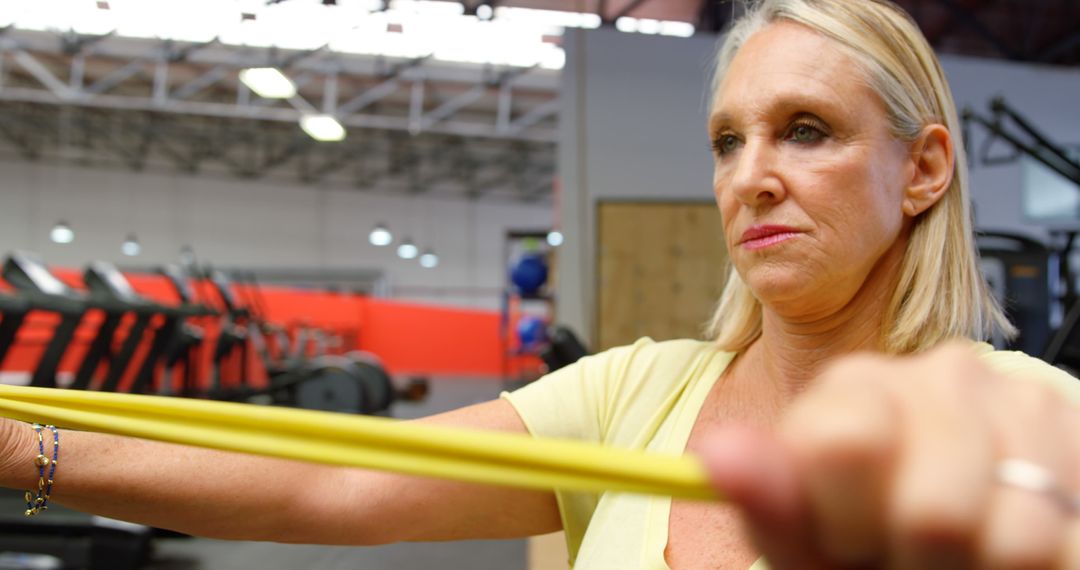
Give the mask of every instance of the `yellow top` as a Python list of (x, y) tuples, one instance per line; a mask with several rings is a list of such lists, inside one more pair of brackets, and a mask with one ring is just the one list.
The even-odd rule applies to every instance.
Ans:
[[(533, 436), (576, 439), (662, 455), (677, 455), (683, 453), (693, 425), (711, 387), (736, 354), (717, 350), (711, 343), (689, 340), (655, 342), (645, 337), (630, 346), (617, 348), (582, 360), (503, 397), (515, 407)], [(609, 492), (556, 491), (556, 495), (564, 527), (571, 562), (578, 570), (667, 570), (664, 553), (667, 543), (671, 497)], [(1059, 384), (1072, 400), (1080, 405), (1080, 382), (1041, 361), (1016, 352), (997, 352), (982, 342), (976, 348), (990, 367), (1008, 375)], [(766, 570), (766, 563), (759, 559), (750, 570)]]

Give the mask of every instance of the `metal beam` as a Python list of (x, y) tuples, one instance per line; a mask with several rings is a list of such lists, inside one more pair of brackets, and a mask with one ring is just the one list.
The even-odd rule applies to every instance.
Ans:
[(550, 116), (558, 113), (559, 109), (559, 100), (555, 98), (535, 107), (528, 112), (512, 122), (509, 129), (509, 133), (517, 134)]
[(71, 89), (62, 81), (55, 76), (52, 72), (33, 56), (27, 52), (21, 49), (16, 49), (13, 53), (14, 60), (50, 91), (54, 95), (62, 99), (69, 100), (76, 98), (76, 93)]
[(477, 85), (472, 88), (446, 101), (429, 113), (423, 116), (422, 121), (423, 128), (428, 128), (447, 118), (483, 97), (487, 91), (487, 87), (483, 85)]
[[(301, 114), (297, 109), (280, 107), (265, 108), (249, 106), (241, 107), (231, 103), (175, 100), (171, 99), (160, 105), (144, 97), (103, 94), (91, 99), (79, 101), (80, 106), (106, 109), (155, 111), (179, 114), (289, 122), (298, 122)], [(534, 129), (526, 132), (524, 124), (508, 133), (497, 133), (492, 124), (445, 120), (424, 129), (429, 132), (467, 137), (476, 137), (544, 142), (555, 142), (556, 134), (555, 129)], [(382, 129), (417, 133), (411, 118), (369, 114), (355, 114), (337, 119), (344, 125), (349, 127)], [(0, 100), (15, 101), (49, 104), (67, 104), (42, 90), (6, 87), (0, 90)], [(540, 118), (551, 114), (553, 110), (546, 110)], [(423, 93), (422, 84), (418, 82), (416, 89)], [(525, 115), (519, 121), (524, 122)]]
[(212, 68), (208, 71), (185, 84), (178, 87), (170, 93), (169, 98), (179, 100), (183, 100), (208, 87), (220, 81), (229, 74), (229, 69), (222, 65), (219, 65)]
[(1076, 49), (1080, 44), (1080, 30), (1073, 30), (1071, 33), (1058, 40), (1040, 52), (1034, 59), (1043, 62), (1051, 62), (1056, 58), (1067, 53), (1071, 50)]
[(994, 48), (1007, 58), (1013, 60), (1024, 60), (1021, 54), (1008, 45), (992, 31), (983, 24), (973, 13), (956, 2), (956, 0), (937, 0), (939, 4), (944, 6), (961, 22), (967, 26)]
[(399, 89), (401, 81), (396, 77), (387, 80), (369, 89), (338, 107), (338, 112), (342, 115), (348, 115), (359, 111), (379, 100), (393, 93)]
[(93, 83), (84, 90), (90, 95), (103, 93), (110, 90), (126, 80), (142, 72), (147, 62), (141, 59), (136, 59), (120, 67), (113, 70)]

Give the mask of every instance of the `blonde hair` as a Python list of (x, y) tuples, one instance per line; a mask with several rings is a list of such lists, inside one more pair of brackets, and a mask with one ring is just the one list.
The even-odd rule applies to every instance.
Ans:
[[(750, 36), (776, 21), (795, 21), (845, 46), (885, 105), (893, 135), (903, 141), (914, 141), (927, 124), (942, 124), (955, 136), (962, 131), (950, 89), (935, 54), (917, 26), (903, 10), (887, 0), (761, 0), (733, 25), (719, 50), (713, 86), (714, 97), (734, 56)], [(987, 339), (997, 328), (1008, 336), (1016, 333), (992, 295), (981, 272), (973, 237), (966, 158), (962, 144), (954, 144), (955, 162), (951, 185), (936, 205), (916, 217), (898, 279), (884, 315), (879, 348), (890, 354), (913, 353), (928, 349), (949, 338)], [(728, 280), (706, 331), (723, 350), (742, 351), (762, 333), (762, 306), (728, 261)]]

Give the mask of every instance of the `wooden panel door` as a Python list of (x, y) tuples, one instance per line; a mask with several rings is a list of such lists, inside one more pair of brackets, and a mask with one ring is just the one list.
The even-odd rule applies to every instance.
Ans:
[(726, 256), (720, 215), (713, 202), (601, 202), (598, 209), (598, 246), (597, 317), (599, 350), (630, 343), (644, 335), (657, 340), (680, 338), (699, 338), (722, 289)]

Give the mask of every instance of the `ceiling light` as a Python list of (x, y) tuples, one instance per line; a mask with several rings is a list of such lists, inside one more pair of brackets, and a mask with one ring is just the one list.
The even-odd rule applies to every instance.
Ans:
[(271, 99), (286, 99), (295, 96), (297, 92), (296, 85), (278, 69), (269, 67), (249, 68), (240, 70), (239, 77), (244, 84), (261, 97)]
[(369, 242), (373, 245), (380, 247), (390, 245), (393, 240), (393, 236), (385, 224), (379, 222), (369, 234)]
[(407, 237), (399, 246), (397, 249), (397, 255), (403, 259), (412, 259), (417, 257), (419, 251), (416, 245)]
[(676, 21), (665, 21), (661, 23), (660, 34), (669, 36), (680, 37), (690, 37), (694, 35), (695, 31), (695, 26), (691, 23)]
[(615, 22), (615, 26), (618, 31), (629, 33), (638, 32), (638, 22), (636, 18), (628, 17), (620, 17)]
[(335, 142), (343, 140), (346, 136), (346, 132), (344, 128), (333, 116), (324, 114), (312, 114), (301, 117), (300, 124), (302, 130), (314, 139), (321, 142)]
[(136, 238), (135, 234), (128, 234), (121, 246), (121, 250), (124, 255), (133, 257), (138, 256), (141, 251), (141, 246)]
[(661, 29), (661, 22), (654, 19), (640, 19), (637, 23), (639, 33), (646, 34), (658, 34)]
[(561, 245), (564, 241), (564, 237), (562, 233), (556, 230), (552, 230), (547, 234), (546, 239), (547, 243), (552, 247), (557, 247)]
[(54, 242), (60, 244), (65, 244), (73, 242), (75, 235), (73, 230), (66, 221), (61, 220), (56, 223), (50, 232), (50, 239)]
[(431, 250), (427, 248), (421, 256), (420, 254), (419, 262), (422, 267), (427, 268), (435, 268), (438, 264), (438, 256)]
[(476, 16), (479, 20), (486, 21), (491, 20), (494, 14), (494, 10), (490, 5), (485, 3), (480, 5), (475, 8)]

